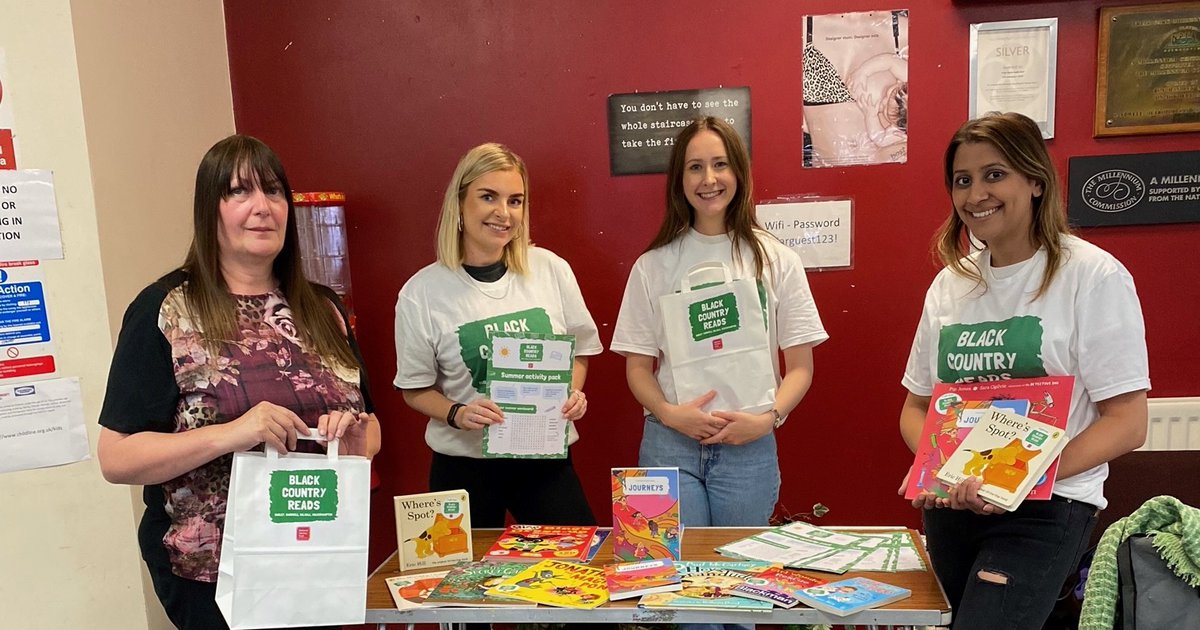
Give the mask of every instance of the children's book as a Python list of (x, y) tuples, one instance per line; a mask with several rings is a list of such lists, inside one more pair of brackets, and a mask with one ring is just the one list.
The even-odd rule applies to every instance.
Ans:
[(521, 600), (487, 594), (487, 590), (529, 567), (527, 563), (481, 562), (469, 562), (453, 568), (425, 600), (426, 605), (435, 604), (443, 606), (468, 607), (533, 607), (533, 605)]
[(682, 580), (671, 559), (663, 558), (639, 562), (608, 564), (604, 569), (610, 601), (620, 600), (649, 594), (678, 591), (683, 588)]
[(598, 528), (596, 533), (594, 534), (585, 559), (584, 564), (590, 564), (597, 554), (604, 542), (610, 535), (612, 531), (610, 528)]
[[(449, 571), (438, 571), (425, 573), (388, 577), (385, 581), (398, 609), (406, 610), (423, 606), (427, 598), (447, 574)], [(437, 606), (429, 603), (428, 607)]]
[(791, 608), (799, 603), (798, 591), (811, 587), (825, 584), (826, 580), (815, 578), (791, 569), (787, 569), (778, 564), (773, 564), (748, 573), (751, 574), (744, 583), (736, 585), (732, 590), (737, 596), (769, 602), (783, 608)]
[(399, 565), (401, 571), (423, 568), (450, 566), (473, 558), (468, 494), (464, 489), (399, 496), (394, 497)]
[(862, 577), (857, 577), (825, 584), (801, 590), (798, 594), (802, 603), (810, 607), (833, 615), (844, 616), (863, 610), (882, 606), (911, 596), (911, 590)]
[(679, 472), (677, 468), (613, 468), (611, 476), (613, 504), (613, 551), (616, 562), (632, 562), (660, 558), (679, 560), (683, 530), (680, 515)]
[(962, 442), (938, 472), (938, 479), (951, 484), (957, 484), (969, 477), (978, 477), (983, 481), (977, 493), (983, 499), (1011, 511), (1019, 506), (1033, 487), (1034, 483), (1057, 459), (1059, 453), (1067, 441), (1065, 429), (1020, 415), (993, 408)]
[(487, 590), (487, 594), (514, 598), (533, 603), (559, 607), (586, 609), (596, 608), (609, 600), (603, 569), (566, 561), (554, 560), (543, 560), (506, 579)]
[[(989, 409), (1002, 409), (1066, 429), (1072, 398), (1074, 376), (1047, 376), (1032, 378), (966, 383), (935, 383), (931, 403), (919, 438), (918, 447), (910, 472), (905, 497), (911, 501), (923, 492), (932, 492), (943, 498), (948, 497), (947, 487), (936, 476), (949, 457)], [(1028, 498), (1036, 500), (1050, 499), (1057, 467), (1056, 463), (1036, 484)]]
[(734, 590), (737, 585), (745, 582), (752, 572), (771, 564), (760, 562), (707, 562), (677, 561), (675, 566), (681, 576), (683, 587), (680, 591), (644, 595), (639, 601), (639, 607), (650, 608), (768, 612), (772, 609), (772, 603), (738, 596)]
[(569, 560), (581, 562), (585, 560), (597, 530), (596, 526), (561, 526), (513, 524), (507, 528), (484, 555), (482, 559), (509, 562), (523, 562), (532, 563), (547, 559)]

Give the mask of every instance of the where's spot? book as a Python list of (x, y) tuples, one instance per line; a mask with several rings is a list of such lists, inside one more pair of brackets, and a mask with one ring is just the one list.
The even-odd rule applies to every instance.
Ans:
[[(949, 496), (944, 483), (936, 476), (946, 461), (990, 409), (1002, 409), (1066, 429), (1073, 396), (1074, 376), (1046, 376), (1029, 378), (965, 383), (935, 383), (929, 408), (919, 437), (917, 450), (909, 474), (905, 498), (911, 500), (923, 492), (931, 492), (942, 498)], [(1057, 467), (1056, 462), (1036, 484), (1028, 498), (1035, 500), (1050, 499)]]
[(882, 606), (911, 596), (911, 590), (862, 577), (855, 577), (801, 590), (798, 595), (802, 603), (810, 607), (833, 615), (844, 616), (863, 610)]
[(613, 504), (613, 525), (612, 534), (614, 559), (618, 562), (634, 562), (659, 558), (679, 559), (684, 528), (681, 522), (679, 474), (678, 468), (613, 468), (611, 477)]
[(938, 479), (952, 485), (960, 483), (971, 476), (983, 480), (977, 494), (985, 500), (1011, 511), (1021, 504), (1037, 480), (1056, 462), (1058, 455), (1067, 442), (1066, 432), (1062, 428), (998, 409), (988, 411), (977, 427), (965, 438), (938, 473)]
[(454, 565), (460, 562), (469, 561), (473, 558), (468, 494), (465, 489), (398, 496), (394, 497), (399, 565), (401, 571)]

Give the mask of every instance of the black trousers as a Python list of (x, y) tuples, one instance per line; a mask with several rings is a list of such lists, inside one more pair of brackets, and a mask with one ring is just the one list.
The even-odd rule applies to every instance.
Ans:
[(434, 452), (430, 472), (430, 491), (465, 489), (469, 494), (472, 527), (501, 528), (505, 526), (505, 513), (510, 511), (517, 523), (543, 525), (596, 525), (596, 519), (587, 502), (580, 482), (569, 456), (565, 459), (486, 459), (452, 456)]

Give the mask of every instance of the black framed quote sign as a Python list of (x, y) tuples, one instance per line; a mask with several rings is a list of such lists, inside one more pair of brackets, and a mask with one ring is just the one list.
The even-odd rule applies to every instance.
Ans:
[(737, 131), (750, 150), (751, 111), (749, 87), (734, 87), (675, 91), (615, 94), (608, 97), (608, 118), (610, 149), (610, 166), (612, 175), (628, 175), (666, 172), (669, 158), (675, 138), (681, 130), (698, 117), (711, 116), (723, 119)]

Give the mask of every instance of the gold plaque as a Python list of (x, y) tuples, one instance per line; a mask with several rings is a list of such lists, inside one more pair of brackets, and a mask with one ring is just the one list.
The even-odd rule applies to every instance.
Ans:
[(1200, 1), (1138, 6), (1106, 7), (1101, 9), (1098, 45), (1097, 99), (1094, 131), (1096, 136), (1106, 136), (1200, 131)]

